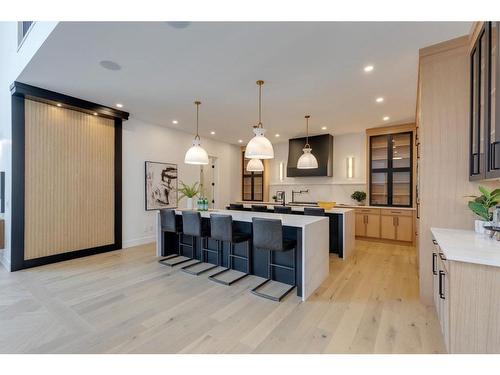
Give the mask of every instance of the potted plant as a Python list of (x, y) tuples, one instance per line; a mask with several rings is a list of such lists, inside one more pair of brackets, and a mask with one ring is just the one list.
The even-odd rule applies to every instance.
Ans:
[(500, 189), (496, 189), (490, 192), (485, 188), (483, 186), (479, 186), (479, 190), (482, 194), (478, 196), (467, 196), (475, 199), (468, 202), (468, 206), (471, 211), (482, 219), (475, 219), (475, 231), (478, 233), (484, 233), (484, 225), (492, 220), (492, 212), (489, 210), (494, 207), (500, 203)]
[(187, 199), (187, 209), (192, 209), (193, 207), (193, 197), (197, 196), (198, 195), (200, 191), (200, 187), (198, 182), (195, 182), (192, 186), (188, 185), (181, 181), (181, 188), (177, 190), (180, 194), (178, 200), (182, 200), (180, 199), (185, 198)]
[(366, 193), (362, 191), (356, 191), (352, 193), (351, 198), (359, 203), (357, 204), (359, 205), (363, 205), (366, 198)]

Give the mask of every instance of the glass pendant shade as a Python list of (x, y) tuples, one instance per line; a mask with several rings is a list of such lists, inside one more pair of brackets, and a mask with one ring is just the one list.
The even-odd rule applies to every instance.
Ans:
[(318, 168), (318, 164), (317, 160), (313, 154), (311, 153), (312, 149), (310, 148), (303, 148), (303, 153), (300, 157), (297, 164), (297, 168), (300, 169), (313, 169)]
[(209, 164), (208, 154), (200, 145), (200, 141), (197, 137), (193, 141), (193, 146), (189, 148), (185, 155), (185, 160), (183, 161), (187, 164), (200, 165), (205, 165)]
[(303, 149), (303, 153), (300, 157), (297, 163), (297, 169), (313, 169), (318, 168), (318, 163), (316, 158), (312, 153), (312, 149), (309, 144), (308, 141), (308, 122), (310, 117), (311, 116), (307, 115), (305, 116), (306, 122), (306, 143), (304, 148)]
[(262, 161), (259, 159), (252, 159), (248, 162), (246, 170), (250, 172), (260, 172), (264, 171), (264, 167)]
[(208, 154), (200, 145), (200, 138), (198, 133), (199, 125), (199, 106), (202, 102), (196, 101), (194, 103), (196, 106), (196, 135), (193, 141), (193, 145), (188, 150), (185, 155), (184, 161), (186, 164), (199, 165), (205, 165), (209, 164)]
[(249, 142), (246, 147), (245, 152), (245, 157), (249, 159), (274, 159), (274, 150), (272, 145), (270, 141), (264, 136), (265, 132), (265, 129), (257, 127), (254, 130), (255, 135)]
[(259, 87), (259, 116), (258, 125), (254, 127), (253, 131), (255, 135), (246, 146), (245, 157), (249, 159), (274, 159), (274, 151), (273, 147), (271, 143), (265, 136), (265, 130), (262, 124), (261, 118), (262, 110), (261, 112), (262, 104), (262, 86), (264, 83), (264, 81), (260, 80), (256, 82)]

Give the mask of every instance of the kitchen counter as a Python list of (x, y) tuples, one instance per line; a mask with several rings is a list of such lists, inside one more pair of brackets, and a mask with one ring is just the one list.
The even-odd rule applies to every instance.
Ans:
[(500, 242), (490, 238), (484, 234), (478, 234), (471, 230), (466, 230), (443, 228), (430, 228), (433, 236), (447, 260), (491, 266), (500, 267)]
[[(252, 218), (258, 218), (281, 219), (285, 237), (297, 241), (296, 259), (297, 263), (296, 277), (297, 293), (303, 301), (307, 300), (329, 275), (329, 217), (308, 216), (295, 214), (280, 214), (269, 212), (259, 212), (216, 209), (200, 212), (202, 218), (208, 221), (211, 213), (232, 215), (234, 226), (238, 232), (252, 234)], [(175, 235), (168, 233), (164, 235), (161, 230), (159, 210), (157, 216), (157, 256), (165, 256), (177, 252), (177, 241)], [(260, 249), (251, 250), (252, 274), (262, 277), (267, 277), (267, 252)], [(280, 282), (291, 283), (290, 279), (291, 275), (284, 275), (276, 270), (276, 276)], [(293, 252), (288, 252), (278, 255), (282, 257), (290, 257)], [(179, 221), (183, 210), (175, 210)], [(216, 243), (211, 243), (210, 248), (216, 248)], [(226, 258), (223, 247), (223, 263)], [(182, 241), (190, 243), (190, 239)]]
[[(337, 203), (334, 208), (340, 209), (344, 209), (348, 208), (355, 209), (369, 208), (382, 209), (407, 210), (413, 211), (417, 208), (409, 207), (397, 207), (377, 206), (361, 205), (351, 204)], [(247, 201), (237, 201), (236, 203), (244, 204), (249, 208), (253, 205), (260, 205), (273, 206), (282, 205), (282, 203), (276, 202), (269, 202)], [(292, 207), (292, 209), (296, 208), (305, 207), (319, 207), (316, 205), (308, 205), (306, 204), (298, 206), (290, 202), (285, 205)], [(295, 202), (300, 203), (301, 202)]]
[[(334, 207), (334, 208), (327, 210), (325, 210), (325, 213), (340, 214), (346, 214), (344, 213), (349, 212), (354, 211), (350, 208), (344, 207)], [(304, 207), (319, 207), (317, 206), (305, 206), (285, 205), (292, 208), (292, 212), (302, 212), (304, 211)], [(237, 202), (239, 203), (243, 203), (244, 208), (251, 209), (252, 203), (248, 204), (249, 203)], [(272, 205), (266, 205), (269, 209), (273, 209), (274, 206), (281, 206), (281, 204), (274, 204)], [(260, 205), (264, 205), (262, 202)]]

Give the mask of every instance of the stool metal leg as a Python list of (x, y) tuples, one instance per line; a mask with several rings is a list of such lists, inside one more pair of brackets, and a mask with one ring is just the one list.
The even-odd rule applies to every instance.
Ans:
[[(227, 268), (216, 273), (210, 276), (209, 279), (210, 280), (223, 285), (229, 286), (242, 279), (250, 275), (250, 260), (249, 241), (245, 241), (247, 245), (246, 244), (247, 252), (247, 257), (243, 257), (234, 255), (234, 245), (231, 241), (230, 248), (228, 252), (227, 261)], [(228, 281), (221, 280), (216, 277), (220, 275), (233, 270), (234, 258), (242, 259), (247, 260), (247, 273), (244, 274)]]
[(181, 252), (181, 234), (177, 232), (177, 254), (172, 254), (160, 260), (158, 260), (159, 263), (170, 267), (174, 267), (175, 266), (189, 261), (193, 259), (189, 258), (183, 259), (175, 261), (175, 258), (179, 258), (182, 257)]
[[(295, 288), (296, 284), (296, 266), (295, 247), (292, 251), (293, 261), (293, 266), (291, 267), (286, 266), (274, 263), (272, 259), (272, 251), (268, 251), (268, 278), (263, 282), (259, 284), (251, 290), (251, 293), (264, 298), (279, 302)], [(273, 280), (272, 275), (273, 277), (272, 271), (274, 267), (285, 269), (293, 272), (293, 285), (289, 285), (289, 287), (283, 293), (278, 296), (274, 296), (266, 293), (259, 292), (260, 288)]]
[[(208, 247), (208, 237), (202, 237), (201, 242), (200, 256), (200, 260), (194, 263), (188, 265), (181, 268), (182, 271), (193, 275), (198, 276), (201, 274), (218, 267), (218, 265), (214, 265), (210, 267), (205, 268), (199, 271), (195, 271), (191, 270), (191, 268), (200, 264), (205, 263), (204, 261), (204, 257), (206, 250), (203, 246), (203, 242), (205, 239), (207, 249)], [(195, 238), (193, 235), (193, 258), (194, 256), (194, 250)]]

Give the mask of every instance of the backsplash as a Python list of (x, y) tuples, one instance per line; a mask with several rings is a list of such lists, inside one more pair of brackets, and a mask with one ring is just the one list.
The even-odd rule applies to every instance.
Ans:
[(359, 190), (367, 192), (366, 184), (308, 184), (298, 185), (282, 184), (284, 185), (274, 184), (269, 187), (270, 191), (269, 197), (272, 201), (272, 196), (276, 195), (276, 191), (286, 191), (286, 199), (289, 203), (292, 199), (292, 190), (296, 191), (303, 190), (309, 190), (309, 193), (297, 194), (295, 196), (295, 200), (298, 201), (312, 202), (319, 201), (334, 201), (338, 203), (352, 204), (357, 203), (351, 199), (350, 196), (354, 191)]

